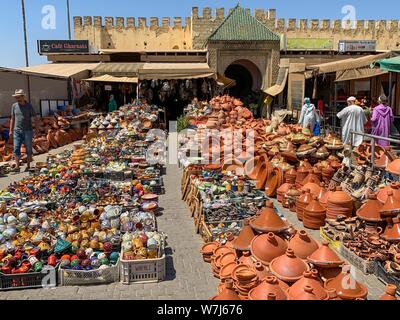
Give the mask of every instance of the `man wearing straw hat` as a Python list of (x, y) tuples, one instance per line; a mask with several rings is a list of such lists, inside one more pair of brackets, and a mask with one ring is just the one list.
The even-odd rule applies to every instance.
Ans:
[(36, 123), (36, 114), (31, 104), (25, 100), (26, 95), (23, 89), (16, 89), (14, 96), (17, 102), (12, 105), (11, 115), (10, 132), (11, 137), (13, 137), (14, 149), (14, 154), (16, 165), (14, 172), (20, 172), (20, 168), (21, 148), (23, 143), (26, 149), (27, 155), (27, 166), (26, 171), (30, 170), (30, 165), (32, 161), (32, 143), (34, 134), (33, 129), (32, 118)]

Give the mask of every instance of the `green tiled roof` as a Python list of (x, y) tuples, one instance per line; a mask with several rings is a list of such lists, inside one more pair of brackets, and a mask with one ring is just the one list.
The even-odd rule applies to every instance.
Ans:
[(276, 34), (250, 14), (243, 8), (239, 5), (237, 5), (216, 30), (211, 35), (208, 40), (211, 41), (280, 41), (280, 36)]

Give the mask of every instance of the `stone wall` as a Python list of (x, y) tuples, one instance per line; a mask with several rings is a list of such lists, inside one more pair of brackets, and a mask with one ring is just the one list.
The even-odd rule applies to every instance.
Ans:
[(105, 17), (104, 22), (102, 17), (85, 17), (74, 17), (74, 33), (75, 39), (89, 40), (91, 44), (98, 48), (105, 49), (131, 50), (135, 51), (140, 50), (170, 50), (174, 49), (187, 50), (192, 48), (191, 23), (191, 18), (187, 18), (183, 19), (179, 17), (173, 18), (173, 23), (170, 18), (162, 18), (161, 23), (157, 17), (151, 17), (148, 22), (147, 19), (142, 17), (137, 19), (130, 17), (126, 18), (120, 17)]

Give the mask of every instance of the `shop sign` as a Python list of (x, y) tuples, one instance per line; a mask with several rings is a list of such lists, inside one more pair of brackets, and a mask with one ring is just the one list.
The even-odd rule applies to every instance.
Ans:
[(286, 43), (284, 50), (332, 50), (333, 48), (333, 39), (329, 38), (286, 38), (286, 42), (282, 41), (282, 43)]
[(339, 52), (372, 52), (376, 51), (376, 41), (374, 40), (340, 40), (339, 43)]
[(89, 53), (90, 51), (89, 40), (38, 40), (38, 50), (39, 54), (60, 53)]
[(112, 91), (112, 86), (110, 85), (105, 85), (104, 87), (105, 91)]

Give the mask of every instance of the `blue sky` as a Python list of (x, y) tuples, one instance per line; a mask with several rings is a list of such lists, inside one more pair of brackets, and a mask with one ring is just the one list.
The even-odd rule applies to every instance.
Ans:
[[(382, 0), (378, 1), (364, 0), (264, 0), (240, 1), (241, 6), (252, 8), (276, 8), (278, 18), (299, 18), (337, 19), (343, 17), (342, 10), (343, 6), (350, 5), (355, 6), (357, 19), (400, 19), (400, 0)], [(120, 16), (145, 17), (156, 16), (161, 17), (190, 16), (192, 6), (204, 7), (209, 6), (214, 8), (221, 7), (230, 8), (236, 5), (239, 1), (222, 0), (129, 0), (70, 0), (71, 8), (71, 21), (73, 16)], [(32, 65), (46, 62), (46, 59), (38, 55), (36, 41), (40, 39), (55, 39), (59, 40), (68, 38), (66, 11), (66, 0), (25, 0), (28, 34), (30, 64)], [(2, 49), (0, 53), (0, 66), (15, 67), (25, 65), (20, 0), (2, 0), (0, 6), (0, 24)], [(42, 28), (42, 8), (47, 5), (53, 5), (56, 10), (56, 30), (46, 30)]]

